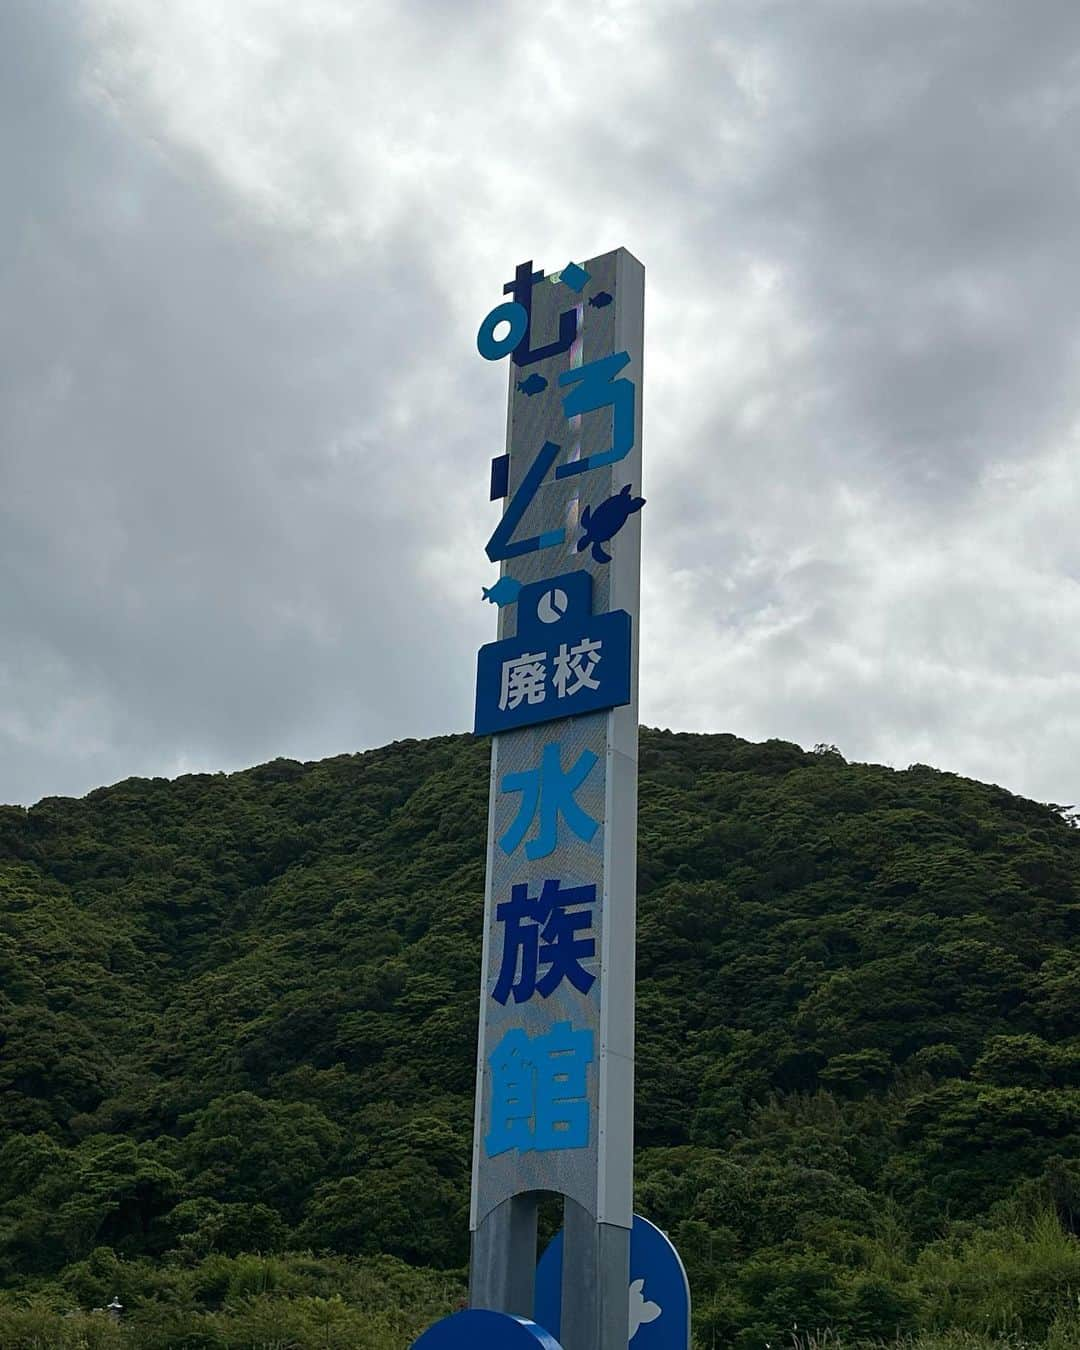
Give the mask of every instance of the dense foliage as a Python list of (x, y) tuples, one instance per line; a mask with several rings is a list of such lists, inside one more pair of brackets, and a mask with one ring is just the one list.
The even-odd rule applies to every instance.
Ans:
[[(127, 781), (78, 800), (48, 798), (29, 810), (0, 806), (0, 1346), (406, 1346), (413, 1332), (459, 1300), (467, 1251), (467, 1198), (488, 776), (486, 743), (455, 736), (306, 764), (281, 760), (238, 774)], [(1080, 834), (1058, 809), (920, 765), (903, 772), (847, 763), (831, 748), (643, 731), (639, 862), (638, 1209), (672, 1232), (690, 1267), (700, 1346), (748, 1350), (828, 1327), (843, 1346), (922, 1333), (959, 1348), (995, 1337), (1054, 1347), (1080, 1346), (1080, 899)], [(116, 1294), (128, 1309), (119, 1330), (103, 1318), (58, 1315), (102, 1305)]]

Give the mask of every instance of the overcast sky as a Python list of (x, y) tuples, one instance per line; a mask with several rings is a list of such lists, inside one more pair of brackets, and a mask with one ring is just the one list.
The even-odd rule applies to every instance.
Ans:
[(470, 727), (475, 648), (494, 637), (495, 613), (479, 590), (496, 576), (482, 552), (497, 510), (487, 499), (488, 464), (504, 437), (507, 368), (476, 355), (475, 328), (523, 259), (549, 270), (624, 245), (646, 265), (643, 723), (837, 745), (850, 760), (932, 764), (1062, 804), (1080, 801), (1080, 12), (1077, 0), (611, 0), (605, 4), (390, 0), (1, 0), (0, 54), (0, 801), (27, 803), (127, 778), (242, 767), (283, 755), (306, 760)]

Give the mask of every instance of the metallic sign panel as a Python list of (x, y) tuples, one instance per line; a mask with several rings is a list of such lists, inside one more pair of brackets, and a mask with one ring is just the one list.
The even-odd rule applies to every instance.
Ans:
[[(504, 514), (487, 551), (501, 562), (501, 576), (487, 591), (499, 608), (498, 640), (482, 649), (478, 666), (477, 731), (498, 733), (493, 738), (471, 1227), (475, 1228), (506, 1198), (531, 1190), (557, 1191), (575, 1200), (596, 1220), (630, 1229), (632, 1215), (633, 1014), (637, 751), (637, 664), (641, 490), (641, 393), (643, 268), (623, 249), (564, 270), (571, 284), (553, 277), (525, 286), (521, 268), (504, 316), (517, 349), (510, 361), (510, 403), (506, 455), (494, 456), (491, 493), (503, 496)], [(498, 323), (489, 316), (477, 341), (483, 354), (499, 354)], [(510, 300), (528, 309), (527, 329)]]

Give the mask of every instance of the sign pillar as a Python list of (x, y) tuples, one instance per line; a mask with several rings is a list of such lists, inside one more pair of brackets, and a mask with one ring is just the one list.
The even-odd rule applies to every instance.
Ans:
[(477, 334), (478, 349), (488, 359), (511, 358), (507, 451), (491, 462), (491, 497), (503, 502), (503, 515), (486, 548), (502, 575), (484, 593), (498, 608), (498, 640), (482, 648), (478, 657), (475, 731), (493, 735), (472, 1184), (471, 1307), (531, 1317), (536, 1253), (536, 1196), (543, 1191), (565, 1197), (560, 1345), (566, 1350), (626, 1350), (632, 1193), (638, 697), (643, 306), (644, 268), (621, 248), (550, 275), (523, 263)]

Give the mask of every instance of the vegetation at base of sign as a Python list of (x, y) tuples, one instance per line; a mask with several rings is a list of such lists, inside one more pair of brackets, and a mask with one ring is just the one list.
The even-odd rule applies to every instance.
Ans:
[[(411, 1267), (391, 1257), (359, 1262), (342, 1257), (221, 1255), (163, 1263), (144, 1258), (122, 1260), (111, 1248), (97, 1248), (84, 1260), (72, 1264), (60, 1278), (23, 1295), (0, 1294), (0, 1345), (9, 1350), (135, 1347), (139, 1350), (237, 1350), (242, 1347), (306, 1350), (308, 1346), (348, 1350), (400, 1350), (463, 1298), (461, 1281)], [(118, 1288), (127, 1288), (129, 1300), (116, 1323), (104, 1311)]]
[[(281, 760), (238, 774), (127, 781), (77, 800), (47, 799), (30, 810), (0, 806), (0, 1346), (399, 1347), (460, 1301), (463, 1289), (487, 787), (487, 744), (463, 735), (304, 764)], [(920, 1350), (1080, 1347), (1080, 834), (1063, 809), (916, 764), (904, 772), (846, 762), (833, 748), (643, 731), (641, 767), (637, 1209), (671, 1232), (690, 1270), (700, 1348), (911, 1346)], [(116, 1295), (125, 1308), (119, 1327), (99, 1312)]]

